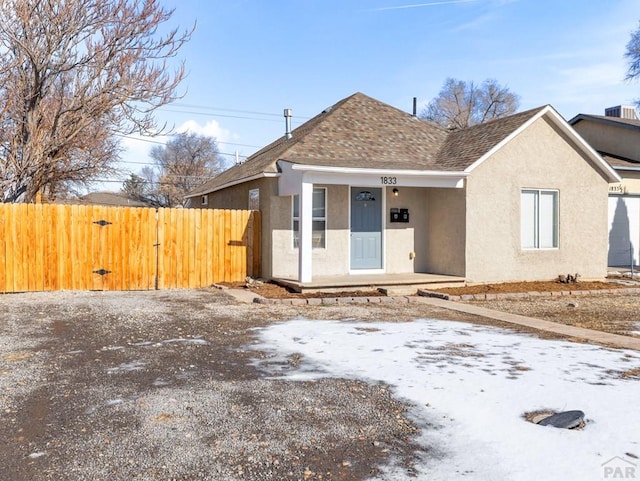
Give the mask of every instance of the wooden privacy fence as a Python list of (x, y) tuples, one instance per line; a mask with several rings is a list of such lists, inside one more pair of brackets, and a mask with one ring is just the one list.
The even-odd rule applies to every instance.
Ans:
[(205, 287), (214, 283), (243, 281), (248, 276), (260, 276), (260, 214), (256, 211), (197, 209), (140, 208), (42, 204), (0, 204), (0, 292), (48, 291), (55, 290), (138, 290)]

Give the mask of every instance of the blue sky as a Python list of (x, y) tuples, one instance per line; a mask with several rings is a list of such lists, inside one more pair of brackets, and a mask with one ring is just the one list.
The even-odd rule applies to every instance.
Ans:
[[(295, 127), (337, 101), (358, 91), (410, 112), (413, 97), (417, 97), (420, 110), (437, 94), (447, 76), (478, 83), (492, 77), (520, 96), (521, 110), (551, 103), (567, 120), (579, 113), (602, 114), (605, 107), (631, 103), (640, 96), (640, 82), (626, 82), (625, 46), (640, 20), (639, 0), (444, 0), (424, 1), (398, 0), (163, 0), (163, 6), (176, 9), (171, 24), (185, 27), (198, 22), (192, 38), (179, 54), (189, 73), (182, 86), (184, 98), (158, 112), (158, 119), (180, 129), (214, 136), (230, 164), (236, 151), (243, 158), (284, 134), (283, 108), (293, 109)], [(126, 139), (123, 160), (141, 163), (124, 165), (124, 170), (137, 171), (147, 162), (150, 143)]]

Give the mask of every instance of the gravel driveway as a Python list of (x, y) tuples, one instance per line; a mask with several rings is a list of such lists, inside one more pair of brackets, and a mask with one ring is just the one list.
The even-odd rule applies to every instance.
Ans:
[(144, 292), (43, 293), (0, 296), (0, 481), (77, 480), (233, 480), (364, 479), (379, 473), (378, 466), (395, 464), (410, 472), (417, 447), (411, 440), (418, 429), (427, 429), (385, 385), (345, 379), (328, 379), (311, 382), (292, 382), (264, 373), (290, 370), (299, 360), (295, 355), (283, 362), (250, 348), (255, 342), (255, 329), (275, 322), (296, 318), (405, 321), (420, 317), (473, 321), (475, 317), (420, 305), (347, 305), (304, 307), (239, 304), (217, 289)]

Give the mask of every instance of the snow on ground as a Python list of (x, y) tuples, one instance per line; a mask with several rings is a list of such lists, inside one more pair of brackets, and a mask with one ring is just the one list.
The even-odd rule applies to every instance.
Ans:
[[(640, 379), (622, 379), (621, 372), (640, 368), (640, 353), (566, 342), (546, 340), (497, 328), (441, 320), (418, 320), (408, 323), (295, 320), (261, 329), (258, 349), (275, 351), (282, 359), (296, 352), (304, 355), (297, 369), (276, 373), (297, 380), (317, 379), (322, 376), (345, 377), (385, 382), (394, 387), (396, 395), (414, 404), (413, 414), (422, 431), (420, 442), (428, 450), (419, 469), (418, 479), (449, 480), (461, 477), (470, 480), (557, 480), (640, 479), (640, 450)], [(584, 430), (570, 430), (539, 426), (523, 420), (523, 413), (546, 408), (559, 411), (580, 409), (586, 413), (587, 424)], [(411, 479), (405, 473), (388, 471), (382, 479)]]

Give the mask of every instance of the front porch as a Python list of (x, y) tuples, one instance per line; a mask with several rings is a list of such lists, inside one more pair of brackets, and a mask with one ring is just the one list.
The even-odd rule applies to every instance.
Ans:
[(398, 274), (373, 274), (330, 276), (314, 276), (313, 281), (304, 282), (291, 278), (272, 278), (273, 282), (298, 292), (333, 292), (349, 290), (365, 290), (380, 289), (392, 295), (402, 295), (413, 294), (420, 288), (431, 289), (444, 287), (463, 286), (466, 278), (446, 275), (422, 273), (400, 273)]

